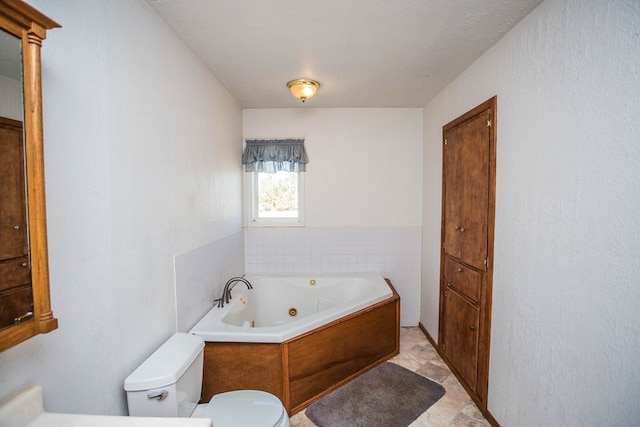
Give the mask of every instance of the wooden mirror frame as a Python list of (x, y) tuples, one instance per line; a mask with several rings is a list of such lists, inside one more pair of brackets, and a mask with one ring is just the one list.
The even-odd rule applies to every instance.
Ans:
[(43, 152), (43, 128), (42, 115), (41, 64), (40, 50), (47, 30), (61, 26), (21, 0), (0, 0), (0, 27), (4, 30), (20, 39), (22, 43), (24, 125), (24, 139), (27, 189), (27, 211), (29, 227), (29, 246), (33, 299), (33, 318), (0, 331), (0, 352), (41, 333), (48, 333), (58, 327), (58, 321), (53, 315), (50, 298), (46, 220), (44, 165)]

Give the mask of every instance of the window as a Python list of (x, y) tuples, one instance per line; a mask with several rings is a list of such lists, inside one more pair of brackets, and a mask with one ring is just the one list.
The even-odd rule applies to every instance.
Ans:
[(275, 173), (251, 172), (251, 212), (250, 225), (284, 225), (294, 226), (304, 225), (303, 207), (304, 179), (304, 173), (281, 171)]
[(304, 224), (304, 173), (308, 160), (304, 146), (304, 139), (289, 139), (275, 140), (247, 140), (242, 159), (246, 172), (250, 173), (245, 181), (246, 202), (249, 225), (264, 225), (299, 226)]

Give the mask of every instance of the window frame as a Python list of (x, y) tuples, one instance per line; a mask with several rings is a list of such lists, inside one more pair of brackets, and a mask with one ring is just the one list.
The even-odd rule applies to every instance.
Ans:
[(258, 184), (259, 171), (252, 172), (246, 172), (244, 182), (245, 189), (246, 223), (247, 227), (302, 227), (305, 225), (304, 190), (305, 186), (304, 181), (304, 176), (306, 172), (291, 172), (297, 174), (298, 213), (298, 217), (276, 218), (270, 217), (268, 218), (259, 216), (259, 210), (258, 193), (259, 189)]

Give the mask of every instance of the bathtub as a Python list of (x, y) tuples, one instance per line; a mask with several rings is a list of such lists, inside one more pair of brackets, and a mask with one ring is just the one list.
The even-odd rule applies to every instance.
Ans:
[(365, 275), (354, 277), (277, 277), (255, 276), (245, 277), (253, 286), (252, 291), (239, 281), (233, 288), (231, 302), (222, 308), (213, 307), (192, 329), (191, 333), (201, 336), (207, 342), (263, 342), (280, 343), (391, 297), (394, 293), (381, 275)]
[(205, 339), (202, 399), (208, 401), (216, 394), (237, 389), (255, 389), (267, 391), (277, 396), (291, 415), (303, 409), (323, 395), (399, 353), (400, 298), (389, 280), (377, 275), (366, 275), (355, 277), (272, 277), (256, 276), (246, 277), (254, 287), (250, 291), (239, 281), (233, 289), (231, 302), (222, 308), (214, 307), (189, 331)]

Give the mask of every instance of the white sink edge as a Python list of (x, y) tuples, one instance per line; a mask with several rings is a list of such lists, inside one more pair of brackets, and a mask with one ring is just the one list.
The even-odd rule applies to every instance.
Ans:
[(0, 425), (4, 427), (63, 427), (85, 426), (90, 425), (94, 427), (110, 426), (117, 427), (165, 427), (212, 427), (211, 419), (191, 418), (173, 418), (110, 416), (74, 414), (49, 413), (44, 411), (42, 386), (36, 385), (28, 388), (0, 405)]

